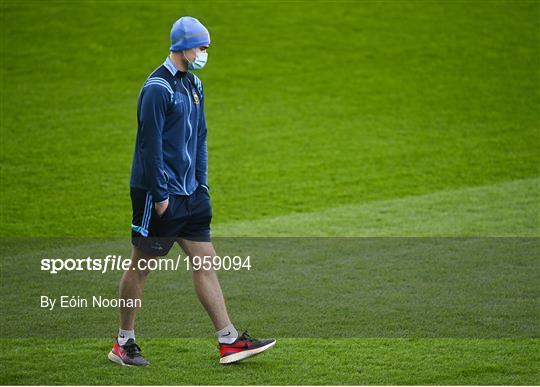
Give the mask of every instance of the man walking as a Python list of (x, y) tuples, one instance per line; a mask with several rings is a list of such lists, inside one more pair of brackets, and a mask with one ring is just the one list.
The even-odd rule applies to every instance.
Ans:
[[(172, 26), (170, 53), (163, 64), (154, 71), (145, 82), (139, 95), (137, 116), (138, 126), (131, 178), (131, 196), (133, 212), (131, 268), (124, 273), (120, 283), (120, 297), (124, 299), (140, 299), (149, 270), (140, 270), (139, 262), (152, 260), (167, 254), (176, 241), (189, 257), (216, 256), (210, 236), (210, 224), (212, 216), (208, 182), (207, 131), (204, 109), (204, 94), (201, 80), (188, 70), (197, 70), (205, 66), (208, 56), (207, 50), (210, 44), (209, 32), (196, 18), (182, 17)], [(198, 297), (213, 322), (219, 344), (222, 364), (234, 363), (267, 350), (275, 344), (275, 339), (254, 340), (245, 332), (240, 336), (229, 318), (221, 288), (216, 273), (212, 270), (193, 270), (193, 282)], [(108, 358), (115, 363), (130, 366), (145, 366), (150, 363), (142, 357), (140, 347), (136, 344), (134, 328), (138, 308), (120, 308), (120, 329)]]

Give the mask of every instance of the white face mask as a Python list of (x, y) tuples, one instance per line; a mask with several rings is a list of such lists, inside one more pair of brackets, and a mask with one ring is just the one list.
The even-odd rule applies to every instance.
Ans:
[(188, 68), (192, 70), (197, 70), (202, 69), (205, 65), (207, 61), (208, 57), (208, 53), (206, 52), (196, 52), (196, 56), (193, 62), (190, 62), (187, 58), (184, 52), (184, 56), (188, 62)]

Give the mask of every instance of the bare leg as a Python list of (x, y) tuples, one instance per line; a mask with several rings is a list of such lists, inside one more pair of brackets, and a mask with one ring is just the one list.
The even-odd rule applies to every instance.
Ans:
[[(148, 270), (138, 270), (138, 261), (144, 259), (148, 261), (149, 260), (155, 259), (155, 257), (149, 257), (134, 246), (132, 246), (131, 265), (129, 269), (125, 271), (121, 279), (119, 288), (120, 298), (127, 299), (141, 299), (145, 281), (150, 271)], [(120, 310), (120, 328), (126, 330), (133, 330), (135, 325), (135, 321), (139, 308), (137, 307), (122, 307)]]
[[(231, 323), (229, 318), (222, 291), (216, 273), (213, 269), (209, 270), (193, 270), (193, 281), (196, 293), (200, 301), (204, 307), (212, 321), (215, 327), (216, 331), (220, 330), (227, 326)], [(184, 239), (179, 239), (178, 242), (186, 254), (191, 257), (196, 256), (204, 257), (205, 256), (215, 256), (216, 252), (211, 242), (201, 242), (191, 241)]]

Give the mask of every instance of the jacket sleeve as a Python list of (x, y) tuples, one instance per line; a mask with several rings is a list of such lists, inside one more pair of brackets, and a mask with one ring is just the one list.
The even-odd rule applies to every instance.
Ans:
[(168, 199), (167, 183), (163, 165), (162, 136), (166, 113), (170, 98), (170, 94), (166, 89), (159, 85), (151, 85), (144, 88), (141, 104), (140, 122), (141, 132), (141, 149), (145, 180), (147, 186), (151, 193), (153, 202), (161, 202)]
[(197, 150), (196, 173), (196, 179), (200, 185), (204, 186), (209, 191), (208, 180), (208, 162), (207, 139), (207, 130), (205, 114), (204, 109), (204, 99), (202, 99), (201, 106), (202, 112), (198, 130)]

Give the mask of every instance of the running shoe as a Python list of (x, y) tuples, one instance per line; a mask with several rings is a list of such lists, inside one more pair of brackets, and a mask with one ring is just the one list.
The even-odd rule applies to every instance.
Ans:
[(229, 344), (220, 343), (219, 346), (221, 358), (220, 360), (220, 364), (231, 364), (248, 358), (263, 352), (275, 345), (277, 339), (263, 339), (259, 340), (250, 337), (247, 331), (245, 331), (233, 343)]
[(135, 343), (134, 339), (130, 338), (125, 345), (119, 345), (119, 344), (116, 338), (112, 349), (108, 355), (108, 359), (115, 363), (119, 364), (123, 366), (145, 366), (150, 365), (148, 361), (142, 357), (140, 347)]

